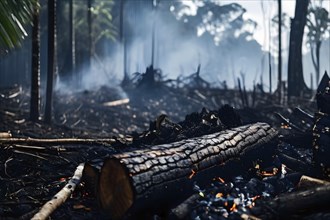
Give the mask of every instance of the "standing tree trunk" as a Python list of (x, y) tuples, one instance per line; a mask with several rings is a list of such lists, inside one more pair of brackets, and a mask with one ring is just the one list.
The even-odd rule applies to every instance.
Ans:
[[(316, 44), (316, 47), (311, 46), (311, 55), (313, 64), (316, 74), (316, 87), (317, 89), (320, 77), (320, 50), (322, 41), (318, 41), (314, 44)], [(315, 57), (316, 55), (316, 59)]]
[(120, 39), (123, 56), (123, 72), (124, 76), (123, 83), (124, 87), (129, 82), (129, 78), (126, 66), (127, 64), (127, 42), (125, 37), (124, 28), (124, 14), (125, 4), (125, 0), (121, 0), (120, 5), (120, 22), (119, 26), (120, 32)]
[(319, 83), (320, 77), (320, 50), (322, 41), (318, 41), (316, 45), (316, 76), (317, 84)]
[(72, 80), (73, 78), (73, 77), (75, 66), (75, 51), (74, 32), (73, 15), (73, 0), (69, 0), (69, 65), (68, 69)]
[(302, 45), (304, 30), (306, 24), (307, 12), (309, 0), (296, 0), (295, 15), (293, 19), (291, 19), (290, 43), (289, 48), (288, 74), (288, 98), (295, 96), (300, 96), (303, 91), (308, 89), (304, 81), (303, 73), (302, 60)]
[(30, 111), (30, 119), (33, 121), (37, 121), (39, 118), (40, 94), (39, 90), (40, 86), (40, 27), (39, 10), (39, 6), (37, 5), (34, 10), (33, 19), (32, 40), (32, 66), (31, 71), (32, 69), (31, 82), (31, 90)]
[(91, 14), (92, 6), (92, 0), (87, 0), (87, 9), (88, 7), (87, 15), (88, 33), (88, 50), (87, 67), (89, 68), (91, 67), (92, 51), (92, 12)]
[(56, 55), (56, 10), (55, 12), (56, 6), (56, 0), (48, 0), (48, 57), (47, 84), (46, 96), (45, 115), (45, 122), (47, 123), (51, 123), (52, 115), (52, 107), (53, 89), (53, 85), (54, 77), (56, 69), (55, 61)]
[(278, 29), (279, 33), (278, 40), (278, 87), (279, 103), (281, 103), (282, 99), (282, 62), (282, 0), (278, 0), (278, 15), (279, 19), (278, 24)]

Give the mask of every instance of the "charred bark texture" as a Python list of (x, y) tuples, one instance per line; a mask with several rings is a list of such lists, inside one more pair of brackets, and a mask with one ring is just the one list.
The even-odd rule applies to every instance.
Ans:
[(330, 98), (329, 77), (325, 74), (318, 89), (318, 92), (316, 96), (319, 112), (315, 113), (314, 117), (315, 121), (313, 128), (313, 162), (315, 166), (321, 170), (325, 178), (330, 179), (330, 160), (329, 162), (330, 149), (329, 145), (330, 141), (330, 103), (329, 105)]
[[(330, 196), (330, 185), (327, 185), (302, 191), (284, 194), (269, 201), (262, 201), (252, 210), (254, 214), (263, 219), (290, 219), (290, 215), (297, 214), (304, 215), (307, 213), (314, 212), (317, 210), (329, 210)], [(260, 206), (265, 208), (260, 210)]]
[(304, 28), (306, 24), (307, 16), (307, 12), (309, 0), (296, 0), (295, 15), (291, 22), (290, 41), (289, 50), (288, 73), (288, 97), (297, 96), (301, 96), (301, 92), (307, 89), (307, 87), (304, 81), (303, 73), (302, 60), (302, 44), (303, 38)]
[(30, 119), (33, 121), (37, 121), (39, 118), (40, 92), (39, 94), (40, 80), (40, 29), (39, 10), (39, 6), (35, 6), (33, 17), (32, 41), (32, 65), (31, 86), (31, 91), (30, 112)]
[(223, 164), (231, 159), (240, 157), (250, 149), (261, 146), (274, 138), (278, 133), (266, 123), (256, 123), (200, 137), (184, 140), (170, 144), (157, 145), (146, 149), (113, 155), (105, 161), (101, 172), (99, 184), (99, 199), (102, 209), (108, 213), (115, 219), (121, 218), (126, 214), (153, 207), (156, 209), (160, 207), (164, 208), (174, 204), (173, 200), (178, 203), (182, 201), (192, 193), (193, 185), (195, 181), (202, 184), (219, 175), (217, 165)]
[(281, 103), (282, 99), (282, 87), (281, 89), (282, 83), (282, 0), (278, 0), (278, 20), (279, 18), (278, 25), (278, 29), (279, 33), (278, 40), (278, 87), (279, 103)]
[(53, 87), (54, 79), (56, 71), (56, 4), (57, 0), (49, 0), (48, 5), (48, 55), (47, 78), (46, 100), (45, 109), (45, 122), (49, 124), (51, 123), (52, 117)]

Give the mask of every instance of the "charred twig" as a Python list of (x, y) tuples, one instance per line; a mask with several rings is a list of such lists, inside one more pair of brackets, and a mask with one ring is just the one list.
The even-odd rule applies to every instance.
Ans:
[(22, 151), (16, 150), (12, 151), (15, 153), (22, 154), (38, 158), (38, 159), (47, 160), (47, 158), (40, 156), (35, 154)]
[(84, 167), (84, 163), (81, 163), (77, 168), (73, 176), (65, 186), (49, 201), (40, 209), (40, 211), (33, 216), (32, 220), (36, 220), (47, 219), (51, 214), (53, 212), (61, 205), (66, 201), (75, 189), (76, 187), (80, 182), (82, 175), (82, 174)]
[(297, 106), (294, 110), (295, 114), (304, 119), (307, 121), (308, 120), (309, 122), (313, 122), (314, 121), (314, 117), (310, 114), (298, 107)]
[(283, 123), (286, 125), (287, 125), (293, 128), (298, 131), (303, 132), (305, 131), (303, 130), (294, 124), (289, 121), (289, 120), (279, 113), (275, 113), (275, 117), (276, 115), (278, 119), (279, 118), (282, 122)]

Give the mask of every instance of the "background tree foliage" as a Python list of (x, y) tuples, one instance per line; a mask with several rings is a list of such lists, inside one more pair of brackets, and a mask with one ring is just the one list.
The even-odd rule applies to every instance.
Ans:
[[(94, 0), (92, 3), (92, 10), (91, 8), (92, 16), (91, 20), (92, 24), (92, 54), (98, 53), (97, 48), (97, 44), (104, 40), (114, 40), (116, 33), (116, 29), (112, 22), (113, 18), (111, 12), (114, 4), (113, 0), (104, 1), (102, 0)], [(86, 16), (82, 16), (87, 13), (87, 8), (83, 6), (85, 5), (79, 4), (74, 5), (75, 11), (75, 20), (76, 38), (79, 39), (86, 39), (88, 36), (88, 24), (86, 21)], [(81, 47), (82, 50), (86, 50), (89, 48)]]
[(310, 6), (308, 10), (307, 23), (308, 31), (307, 36), (311, 51), (311, 56), (316, 75), (316, 86), (317, 88), (320, 78), (320, 50), (322, 42), (326, 38), (327, 30), (329, 29), (330, 21), (329, 13), (326, 9), (322, 7), (322, 0), (320, 0), (318, 5), (316, 4), (310, 4)]

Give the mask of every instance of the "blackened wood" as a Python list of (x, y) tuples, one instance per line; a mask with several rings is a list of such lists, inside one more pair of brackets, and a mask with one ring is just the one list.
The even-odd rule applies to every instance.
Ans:
[(39, 119), (40, 101), (40, 94), (39, 90), (40, 88), (40, 30), (39, 9), (39, 5), (36, 5), (34, 9), (33, 18), (32, 40), (32, 60), (31, 81), (31, 89), (30, 110), (30, 118), (32, 121), (36, 121)]
[(330, 184), (330, 182), (323, 180), (315, 178), (308, 176), (302, 175), (297, 186), (301, 189), (306, 189), (319, 186), (323, 186), (329, 184)]
[(84, 169), (82, 175), (82, 180), (85, 184), (86, 189), (94, 196), (97, 196), (98, 188), (99, 177), (102, 165), (103, 165), (103, 159), (96, 159), (98, 160), (94, 160), (87, 163), (85, 163)]
[(317, 92), (320, 93), (324, 92), (326, 89), (326, 88), (330, 86), (330, 78), (327, 73), (327, 72), (326, 70), (317, 88)]
[(219, 166), (230, 160), (241, 156), (250, 149), (255, 149), (272, 140), (277, 136), (277, 132), (266, 123), (256, 123), (200, 137), (188, 139), (173, 143), (153, 146), (149, 148), (120, 154), (116, 154), (105, 160), (100, 176), (99, 189), (99, 199), (102, 209), (108, 213), (115, 219), (122, 218), (127, 212), (132, 213), (140, 210), (171, 206), (175, 202), (179, 203), (187, 197), (192, 194), (193, 185), (195, 181), (199, 184), (204, 184), (211, 179), (220, 175), (219, 170)]
[(330, 154), (330, 145), (329, 147), (330, 139), (330, 115), (320, 112), (319, 113), (315, 113), (315, 124), (313, 128), (313, 162), (315, 166), (320, 168), (325, 176), (325, 177), (330, 179), (330, 162), (329, 158)]
[(318, 110), (323, 113), (330, 114), (330, 87), (330, 80), (328, 74), (327, 76), (327, 72), (325, 72), (324, 76), (323, 76), (318, 88), (316, 97)]
[(256, 203), (256, 207), (252, 209), (252, 213), (263, 219), (286, 219), (290, 218), (290, 215), (297, 214), (304, 214), (322, 210), (329, 210), (330, 198), (330, 185), (326, 185), (319, 187), (310, 189), (303, 191), (296, 192), (284, 194), (275, 198), (271, 200), (264, 201), (260, 201)]
[(282, 0), (278, 0), (278, 85), (278, 102), (281, 103), (282, 103), (282, 87), (281, 89), (282, 83), (282, 24)]
[(311, 174), (315, 173), (315, 171), (312, 166), (311, 164), (308, 164), (303, 161), (300, 160), (292, 157), (288, 155), (280, 153), (279, 155), (278, 153), (278, 157), (282, 163), (286, 165), (286, 166), (292, 170), (299, 172), (301, 172), (307, 175), (311, 175)]
[(294, 115), (295, 113), (295, 115), (303, 120), (304, 120), (309, 123), (313, 123), (313, 121), (314, 117), (310, 114), (301, 109), (302, 108), (296, 107), (293, 112)]
[(189, 215), (193, 209), (196, 201), (200, 196), (197, 194), (193, 194), (187, 199), (176, 207), (171, 210), (169, 215), (169, 219), (175, 220), (178, 219), (186, 219)]
[(46, 93), (45, 114), (45, 122), (49, 124), (51, 123), (52, 117), (53, 93), (54, 79), (56, 72), (56, 4), (57, 0), (49, 0), (48, 3), (48, 39), (47, 72), (47, 84)]

